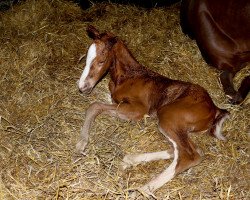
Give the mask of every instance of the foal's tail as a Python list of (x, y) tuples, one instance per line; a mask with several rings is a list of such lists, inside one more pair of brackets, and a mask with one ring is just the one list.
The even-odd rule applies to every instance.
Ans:
[(211, 130), (210, 129), (210, 134), (215, 137), (219, 139), (219, 140), (223, 140), (226, 141), (227, 139), (222, 135), (221, 130), (223, 124), (225, 120), (229, 118), (229, 112), (226, 110), (222, 109), (218, 109), (216, 113), (215, 119), (214, 119)]

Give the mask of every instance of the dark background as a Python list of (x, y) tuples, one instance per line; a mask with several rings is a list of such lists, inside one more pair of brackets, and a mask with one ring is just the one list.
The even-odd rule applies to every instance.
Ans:
[[(160, 7), (164, 6), (168, 6), (180, 1), (181, 0), (108, 0), (93, 0), (90, 2), (91, 1), (87, 0), (74, 0), (74, 2), (81, 6), (82, 9), (89, 9), (87, 8), (91, 7), (92, 3), (91, 2), (93, 2), (94, 3), (109, 2), (123, 4), (128, 4), (146, 8)], [(19, 3), (26, 0), (0, 0), (0, 11), (4, 11), (7, 10), (13, 6), (14, 4)]]

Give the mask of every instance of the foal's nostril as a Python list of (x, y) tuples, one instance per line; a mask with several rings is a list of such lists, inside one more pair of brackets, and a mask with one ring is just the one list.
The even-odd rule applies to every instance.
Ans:
[(87, 86), (82, 86), (84, 87), (79, 87), (79, 91), (82, 93), (83, 93), (88, 89)]
[(80, 93), (83, 93), (81, 88), (78, 88)]
[(91, 92), (92, 88), (90, 84), (89, 83), (85, 83), (83, 86), (79, 86), (79, 91), (82, 93), (89, 94)]

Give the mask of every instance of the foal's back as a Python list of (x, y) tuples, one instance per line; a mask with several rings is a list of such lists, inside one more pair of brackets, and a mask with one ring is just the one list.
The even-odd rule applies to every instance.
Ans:
[(187, 104), (194, 104), (202, 102), (206, 102), (211, 108), (216, 108), (209, 95), (205, 89), (199, 85), (177, 80), (173, 80), (145, 68), (142, 66), (138, 69), (138, 73), (134, 72), (134, 76), (126, 79), (122, 85), (118, 86), (120, 93), (124, 94), (121, 96), (128, 96), (133, 98), (137, 98), (139, 97), (144, 104), (148, 104), (149, 110), (149, 114), (155, 112), (163, 106), (168, 104), (172, 104), (177, 101), (184, 100)]

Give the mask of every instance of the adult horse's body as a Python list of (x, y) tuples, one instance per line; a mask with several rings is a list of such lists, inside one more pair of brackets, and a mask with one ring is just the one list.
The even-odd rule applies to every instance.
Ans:
[(198, 85), (180, 81), (169, 79), (144, 67), (138, 63), (127, 48), (124, 43), (112, 34), (108, 33), (104, 33), (100, 34), (94, 27), (89, 26), (87, 30), (90, 37), (94, 40), (88, 51), (86, 65), (78, 84), (81, 92), (86, 93), (90, 93), (93, 88), (106, 72), (110, 72), (111, 80), (109, 86), (113, 103), (108, 104), (97, 102), (91, 104), (86, 113), (86, 118), (81, 132), (80, 139), (76, 146), (78, 153), (83, 152), (88, 142), (90, 127), (96, 116), (102, 113), (128, 120), (140, 120), (146, 115), (158, 118), (159, 128), (160, 132), (172, 143), (174, 149), (160, 152), (131, 155), (125, 156), (123, 160), (123, 168), (154, 160), (174, 158), (172, 164), (164, 171), (140, 189), (147, 194), (150, 194), (157, 189), (170, 180), (176, 175), (189, 168), (198, 164), (201, 160), (201, 156), (195, 145), (190, 139), (188, 134), (192, 132), (197, 132), (207, 130), (208, 133), (222, 140), (226, 139), (220, 133), (222, 123), (228, 115), (227, 111), (220, 109), (214, 105), (209, 95), (203, 88)]
[(247, 76), (242, 82), (238, 91), (235, 91), (233, 84), (233, 78), (237, 72), (241, 70), (250, 60), (250, 0), (182, 0), (180, 18), (181, 16), (181, 25), (183, 32), (187, 34), (192, 38), (196, 40), (200, 50), (206, 62), (219, 69), (222, 70), (220, 77), (225, 93), (231, 98), (231, 103), (241, 103), (247, 95), (250, 89), (250, 76)]

